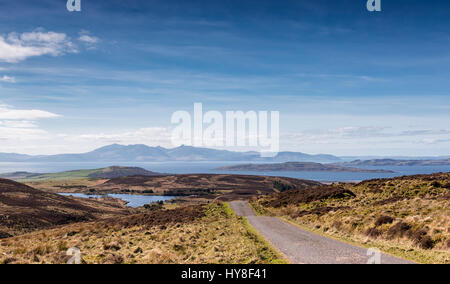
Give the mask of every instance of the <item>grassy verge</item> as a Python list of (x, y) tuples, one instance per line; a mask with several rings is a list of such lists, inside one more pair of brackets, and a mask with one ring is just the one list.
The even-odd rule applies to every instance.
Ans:
[(271, 264), (289, 264), (289, 261), (286, 259), (264, 238), (250, 225), (245, 217), (241, 217), (241, 221), (247, 231), (248, 237), (254, 241), (258, 249), (258, 253), (261, 259), (267, 261)]
[(235, 212), (233, 210), (229, 204), (230, 203), (222, 203), (224, 213), (226, 214), (227, 218), (236, 218)]
[[(249, 224), (247, 219), (243, 217), (238, 217), (247, 231), (248, 237), (253, 240), (257, 247), (260, 258), (272, 264), (289, 264), (289, 261), (281, 254), (263, 237)], [(237, 218), (233, 210), (228, 203), (223, 203), (224, 209), (229, 218)], [(258, 214), (254, 207), (252, 209)], [(262, 209), (262, 207), (257, 207)], [(265, 210), (262, 212), (266, 212)]]
[(271, 212), (262, 206), (260, 205), (256, 202), (248, 202), (249, 206), (250, 206), (257, 216), (274, 216)]

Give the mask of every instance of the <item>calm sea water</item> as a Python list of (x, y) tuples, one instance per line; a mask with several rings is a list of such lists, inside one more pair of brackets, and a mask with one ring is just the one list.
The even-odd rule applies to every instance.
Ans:
[[(450, 172), (450, 166), (441, 166), (437, 167), (433, 166), (409, 167), (363, 167), (367, 169), (382, 169), (394, 171), (396, 173), (345, 173), (323, 172), (244, 172), (246, 171), (232, 172), (218, 171), (217, 168), (224, 166), (239, 164), (245, 164), (246, 162), (162, 162), (140, 163), (132, 162), (130, 163), (120, 163), (120, 166), (132, 166), (141, 167), (151, 171), (172, 174), (206, 173), (213, 173), (245, 174), (254, 175), (281, 176), (288, 177), (326, 182), (339, 181), (358, 181), (377, 178), (389, 178), (398, 176), (420, 174), (428, 174), (440, 172)], [(24, 171), (38, 173), (49, 173), (66, 171), (70, 170), (104, 168), (112, 165), (112, 163), (0, 163), (0, 173), (4, 173), (20, 171)]]
[[(154, 203), (160, 201), (166, 201), (174, 199), (176, 197), (166, 196), (148, 196), (142, 195), (120, 194), (108, 194), (107, 196), (114, 198), (121, 199), (127, 202), (127, 206), (135, 208), (143, 206), (147, 204)], [(101, 198), (105, 196), (97, 195), (88, 195), (77, 193), (60, 193), (60, 195), (67, 196), (79, 197), (84, 198)]]

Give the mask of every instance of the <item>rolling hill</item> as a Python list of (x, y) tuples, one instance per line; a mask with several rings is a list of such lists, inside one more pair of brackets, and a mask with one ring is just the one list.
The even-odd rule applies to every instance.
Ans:
[(211, 199), (220, 198), (220, 200), (246, 199), (254, 196), (276, 192), (286, 188), (290, 188), (303, 189), (320, 185), (319, 182), (282, 177), (255, 176), (245, 175), (235, 175), (223, 174), (219, 175), (213, 174), (189, 174), (185, 175), (144, 176), (123, 177), (111, 179), (100, 185), (96, 188), (99, 193), (103, 192), (107, 193), (116, 192), (120, 192), (125, 189), (140, 192), (151, 191), (157, 194), (176, 196), (200, 196), (207, 199)]
[(3, 238), (50, 227), (72, 223), (95, 220), (102, 217), (121, 215), (125, 215), (131, 212), (130, 209), (126, 208), (123, 204), (116, 200), (99, 201), (91, 199), (82, 199), (67, 197), (52, 193), (44, 192), (20, 183), (13, 181), (4, 179), (0, 179), (0, 238)]
[(0, 175), (0, 178), (5, 178), (20, 181), (40, 181), (45, 180), (80, 179), (84, 178), (103, 179), (108, 179), (127, 176), (133, 176), (137, 175), (141, 176), (145, 176), (162, 175), (162, 174), (146, 170), (142, 168), (136, 167), (128, 167), (112, 166), (105, 168), (97, 169), (79, 170), (69, 171), (57, 173), (43, 174), (23, 172), (8, 173)]

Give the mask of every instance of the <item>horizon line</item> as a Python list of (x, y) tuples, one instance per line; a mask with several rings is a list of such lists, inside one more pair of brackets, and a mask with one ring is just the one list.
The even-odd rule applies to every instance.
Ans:
[[(171, 148), (167, 148), (159, 145), (157, 146), (152, 146), (145, 144), (125, 144), (114, 143), (101, 146), (85, 152), (72, 152), (68, 153), (48, 154), (27, 154), (15, 152), (0, 152), (0, 154), (22, 155), (27, 156), (34, 157), (45, 156), (70, 155), (76, 155), (89, 153), (106, 147), (115, 146), (131, 147), (136, 146), (144, 146), (150, 148), (161, 148), (167, 150), (173, 150), (178, 148), (187, 147), (198, 149), (205, 149), (210, 150), (223, 151), (235, 153), (257, 153), (259, 152), (254, 150), (244, 151), (236, 151), (223, 149), (219, 148), (197, 147), (189, 145), (182, 145)], [(298, 153), (310, 155), (315, 156), (320, 155), (324, 155), (333, 156), (339, 158), (355, 157), (368, 158), (372, 157), (375, 158), (402, 158), (400, 157), (409, 158), (439, 158), (450, 157), (450, 154), (446, 155), (429, 155), (425, 156), (403, 155), (382, 155), (384, 154), (376, 155), (338, 155), (327, 153), (309, 153), (298, 151), (278, 151), (277, 155), (281, 153)]]

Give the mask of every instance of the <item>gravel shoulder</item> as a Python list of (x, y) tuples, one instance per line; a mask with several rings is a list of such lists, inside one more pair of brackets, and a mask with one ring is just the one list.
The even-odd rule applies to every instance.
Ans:
[[(352, 245), (306, 231), (285, 222), (278, 218), (273, 217), (257, 216), (245, 201), (235, 201), (230, 203), (231, 208), (235, 211), (236, 215), (246, 217), (249, 223), (289, 260), (292, 264), (366, 264), (373, 256), (373, 254), (369, 255), (367, 249)], [(381, 264), (411, 264), (411, 262), (385, 254), (381, 254)]]

